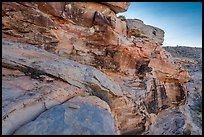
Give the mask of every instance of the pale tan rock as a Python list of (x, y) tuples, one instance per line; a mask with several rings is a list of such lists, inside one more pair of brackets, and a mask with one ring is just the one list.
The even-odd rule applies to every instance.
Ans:
[(130, 2), (100, 2), (107, 5), (108, 5), (111, 9), (117, 13), (122, 12), (128, 11), (127, 10), (130, 4)]
[(89, 103), (87, 104), (92, 104), (104, 109), (111, 113), (111, 111), (110, 107), (106, 102), (99, 99), (98, 97), (94, 96), (90, 96), (84, 97), (78, 96), (69, 100), (71, 102), (78, 102), (84, 104)]
[(126, 36), (127, 36), (127, 29), (126, 22), (121, 20), (122, 19), (116, 18), (116, 23), (114, 31), (118, 33), (119, 34)]
[[(89, 97), (75, 97), (64, 103), (60, 105), (58, 105), (42, 113), (39, 117), (23, 126), (21, 128), (17, 129), (14, 135), (54, 135), (108, 135), (117, 135), (117, 134), (114, 130), (114, 121), (112, 117), (110, 112), (107, 111), (108, 107), (105, 109), (95, 104), (96, 102), (97, 100), (98, 104), (105, 104), (108, 106), (105, 102), (98, 98), (98, 97), (91, 96)], [(84, 102), (80, 102), (83, 100)]]
[(60, 104), (76, 95), (85, 95), (84, 91), (59, 80), (55, 80), (51, 82), (44, 81), (39, 81), (40, 77), (38, 80), (25, 75), (21, 72), (17, 70), (13, 70), (4, 68), (2, 70), (3, 75), (2, 82), (2, 112), (3, 110), (2, 117), (2, 134), (11, 134), (18, 128), (24, 124), (36, 118), (39, 114), (48, 109), (56, 105)]
[(160, 45), (163, 43), (164, 39), (164, 31), (162, 29), (148, 25), (144, 24), (144, 22), (138, 19), (127, 19), (127, 23), (128, 31), (129, 35), (132, 35), (139, 36), (143, 34), (151, 39), (156, 43)]

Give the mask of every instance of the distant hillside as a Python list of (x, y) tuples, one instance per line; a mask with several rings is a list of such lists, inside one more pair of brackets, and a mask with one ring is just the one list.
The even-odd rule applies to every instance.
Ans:
[(195, 69), (193, 70), (196, 71), (199, 69), (201, 72), (202, 68), (202, 48), (194, 47), (176, 46), (178, 47), (165, 46), (167, 47), (163, 47), (167, 52), (172, 53), (170, 54), (174, 57), (181, 58), (189, 58), (194, 60), (198, 62), (198, 64), (197, 64)]
[(199, 63), (195, 64), (189, 64), (187, 63), (182, 65), (189, 73), (191, 78), (190, 79), (186, 85), (187, 90), (188, 94), (187, 99), (188, 100), (186, 105), (188, 106), (190, 111), (189, 115), (191, 115), (193, 121), (191, 122), (194, 123), (194, 127), (199, 127), (195, 130), (200, 129), (202, 129), (202, 116), (201, 118), (202, 112), (202, 48), (192, 47), (176, 46), (178, 47), (163, 47), (164, 49), (172, 55), (172, 57), (183, 59), (181, 58), (187, 58), (195, 61)]

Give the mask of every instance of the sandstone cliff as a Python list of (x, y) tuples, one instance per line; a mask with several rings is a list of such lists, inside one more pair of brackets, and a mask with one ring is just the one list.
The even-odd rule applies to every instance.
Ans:
[(186, 103), (187, 97), (186, 83), (189, 81), (189, 74), (180, 64), (176, 64), (170, 55), (161, 46), (163, 41), (164, 31), (158, 28), (150, 26), (146, 26), (142, 21), (134, 20), (123, 20), (115, 15), (119, 12), (123, 12), (127, 10), (130, 3), (126, 2), (117, 3), (115, 2), (103, 2), (99, 3), (93, 2), (2, 2), (2, 48), (3, 52), (2, 59), (2, 100), (2, 130), (3, 134), (141, 134), (149, 131), (150, 127), (160, 115), (168, 110), (175, 109)]

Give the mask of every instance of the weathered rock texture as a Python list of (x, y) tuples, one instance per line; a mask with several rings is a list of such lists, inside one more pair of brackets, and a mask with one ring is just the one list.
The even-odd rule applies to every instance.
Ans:
[(96, 97), (95, 96), (83, 97), (78, 96), (71, 99), (65, 103), (61, 105), (56, 106), (41, 114), (36, 120), (29, 123), (23, 126), (14, 133), (16, 135), (105, 135), (114, 135), (114, 122), (111, 116), (110, 109), (108, 105), (103, 101)]
[[(173, 59), (161, 46), (164, 34), (163, 30), (145, 25), (137, 20), (125, 20), (116, 16), (116, 13), (126, 11), (130, 3), (102, 2), (104, 3), (86, 2), (35, 2), (31, 3), (25, 2), (2, 2), (2, 34), (3, 40), (2, 44), (3, 86), (3, 109), (2, 118), (3, 134), (46, 134), (140, 134), (145, 133), (160, 115), (159, 114), (186, 103), (187, 97), (186, 83), (188, 82), (189, 78), (188, 72), (177, 63)], [(74, 101), (78, 106), (73, 105), (74, 111), (67, 112), (65, 107), (69, 102)], [(67, 122), (72, 122), (76, 125), (64, 127)], [(97, 112), (90, 118), (88, 110)], [(80, 121), (77, 117), (84, 119), (88, 118), (88, 121)], [(76, 115), (76, 119), (73, 119), (72, 115)], [(55, 122), (59, 119), (62, 123)], [(95, 98), (96, 102), (90, 101)], [(96, 125), (96, 130), (92, 127)], [(21, 82), (25, 80), (25, 84)], [(43, 124), (47, 122), (50, 124)]]
[(127, 11), (128, 8), (130, 4), (129, 2), (100, 2), (103, 3), (109, 6), (111, 9), (117, 13), (119, 12), (123, 12)]
[[(105, 75), (99, 71), (91, 67), (86, 66), (70, 60), (67, 60), (53, 54), (37, 48), (30, 45), (24, 45), (7, 42), (3, 41), (2, 46), (3, 52), (2, 59), (3, 71), (4, 80), (3, 87), (3, 134), (10, 134), (17, 128), (21, 125), (30, 120), (34, 119), (36, 115), (49, 108), (53, 106), (61, 103), (67, 100), (76, 95), (85, 94), (82, 90), (86, 90), (87, 94), (93, 94), (103, 98), (110, 106), (115, 97), (119, 97), (123, 95), (119, 85), (113, 82)], [(20, 76), (17, 80), (13, 79), (9, 80), (9, 76), (17, 77)], [(18, 80), (26, 81), (25, 86), (20, 84)], [(6, 68), (10, 68), (19, 70), (23, 72), (18, 71), (14, 72)], [(30, 76), (31, 77), (25, 76), (25, 74)], [(23, 118), (21, 114), (25, 115)], [(30, 109), (29, 114), (27, 111)], [(9, 83), (12, 83), (10, 87)], [(12, 125), (13, 122), (16, 125)], [(32, 104), (34, 105), (27, 105)]]
[(160, 45), (163, 43), (164, 39), (164, 31), (162, 29), (148, 25), (145, 25), (144, 22), (138, 19), (127, 19), (128, 34), (131, 35), (139, 36), (141, 35), (145, 35), (149, 37), (151, 39), (156, 43)]

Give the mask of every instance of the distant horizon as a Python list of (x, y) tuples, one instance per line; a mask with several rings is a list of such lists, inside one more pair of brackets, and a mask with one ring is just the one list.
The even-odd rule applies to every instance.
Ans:
[(182, 45), (174, 46), (170, 46), (162, 45), (162, 47), (183, 47), (196, 48), (201, 48), (203, 47), (199, 47), (187, 46)]
[(126, 17), (126, 19), (137, 19), (141, 20), (145, 23), (143, 24), (149, 25), (160, 28), (160, 29), (164, 30), (164, 41), (162, 46), (168, 46), (168, 45), (172, 46), (183, 45), (187, 47), (201, 47), (202, 49), (202, 2), (131, 2), (130, 6), (126, 12), (118, 13), (118, 15), (122, 15)]

